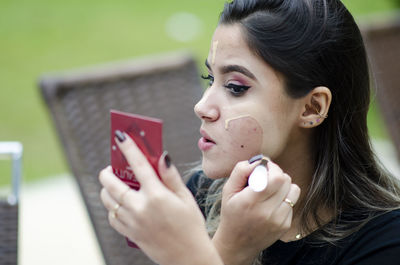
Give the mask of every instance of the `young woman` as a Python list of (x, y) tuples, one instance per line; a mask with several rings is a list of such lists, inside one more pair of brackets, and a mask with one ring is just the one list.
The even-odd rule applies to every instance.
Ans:
[[(158, 163), (162, 183), (133, 141), (124, 133), (116, 132), (120, 148), (130, 163), (142, 187), (139, 191), (130, 190), (126, 185), (114, 176), (109, 166), (98, 176), (104, 187), (101, 194), (104, 205), (110, 212), (110, 224), (119, 232), (138, 244), (143, 251), (156, 262), (162, 264), (397, 264), (400, 257), (400, 187), (398, 181), (380, 168), (375, 159), (369, 140), (366, 119), (370, 97), (368, 70), (366, 55), (360, 32), (351, 15), (339, 0), (236, 0), (226, 4), (214, 34), (206, 64), (209, 73), (203, 77), (209, 80), (209, 87), (194, 109), (201, 121), (199, 147), (203, 153), (202, 170), (193, 175), (186, 188), (167, 154), (163, 155)], [(247, 185), (249, 176), (259, 164), (267, 170), (261, 177), (268, 183), (256, 191)]]

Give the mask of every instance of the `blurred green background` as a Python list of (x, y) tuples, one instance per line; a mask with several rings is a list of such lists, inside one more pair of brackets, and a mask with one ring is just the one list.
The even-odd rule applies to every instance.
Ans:
[[(134, 57), (183, 49), (191, 50), (201, 63), (207, 55), (210, 40), (224, 2), (223, 0), (176, 0), (130, 1), (116, 0), (112, 1), (102, 0), (29, 0), (0, 0), (0, 141), (21, 141), (24, 146), (24, 181), (32, 181), (68, 172), (67, 165), (48, 113), (42, 101), (36, 84), (39, 76), (45, 72), (59, 71), (83, 67), (101, 63), (129, 59)], [(198, 30), (191, 40), (179, 41), (168, 34), (167, 25), (173, 25), (173, 15), (180, 12), (193, 13)], [(399, 1), (395, 0), (347, 0), (343, 1), (354, 15), (359, 18), (367, 14), (386, 12), (394, 9)], [(377, 107), (373, 104), (368, 118), (371, 135), (377, 138), (387, 138)], [(9, 181), (9, 169), (2, 160), (0, 166), (0, 187)]]

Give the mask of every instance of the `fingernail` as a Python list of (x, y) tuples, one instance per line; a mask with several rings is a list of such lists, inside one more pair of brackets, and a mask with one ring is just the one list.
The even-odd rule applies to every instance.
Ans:
[(249, 164), (251, 164), (262, 159), (264, 156), (261, 154), (254, 156), (248, 160)]
[(269, 161), (265, 158), (263, 158), (260, 163), (260, 165), (264, 165), (265, 166), (268, 162)]
[(115, 135), (120, 143), (124, 142), (126, 139), (126, 138), (122, 132), (120, 130), (116, 130), (115, 133)]
[(164, 151), (163, 155), (164, 157), (165, 164), (167, 168), (170, 168), (171, 164), (171, 159), (167, 151)]
[(269, 158), (264, 156), (261, 161), (260, 164), (261, 165), (265, 166), (267, 169), (268, 170), (269, 170), (268, 163), (269, 161), (270, 163), (270, 159)]

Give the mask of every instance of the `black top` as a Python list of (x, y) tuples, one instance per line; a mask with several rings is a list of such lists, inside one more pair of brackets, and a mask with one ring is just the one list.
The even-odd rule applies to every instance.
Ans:
[[(327, 243), (318, 243), (314, 240), (312, 240), (312, 236), (308, 236), (300, 240), (287, 243), (278, 241), (268, 248), (263, 253), (263, 264), (270, 265), (357, 265), (371, 265), (375, 264), (384, 265), (400, 265), (400, 210), (395, 210), (387, 213), (379, 214), (365, 225), (358, 231), (336, 243), (335, 245)], [(187, 185), (198, 202), (201, 209), (204, 215), (206, 214), (203, 204), (207, 189), (212, 181), (205, 179), (204, 175), (201, 171), (190, 178)], [(350, 215), (343, 214), (341, 220), (348, 220), (356, 219)]]

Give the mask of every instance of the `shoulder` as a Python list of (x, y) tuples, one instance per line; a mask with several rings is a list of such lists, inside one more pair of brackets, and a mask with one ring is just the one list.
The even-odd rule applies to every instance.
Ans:
[(363, 226), (360, 230), (356, 232), (347, 239), (347, 243), (342, 250), (343, 264), (355, 264), (359, 265), (374, 264), (385, 264), (389, 265), (394, 264), (398, 264), (398, 260), (400, 259), (400, 210), (394, 210), (376, 216)]
[(375, 240), (380, 239), (388, 239), (386, 240), (392, 239), (394, 235), (398, 235), (399, 243), (400, 241), (400, 209), (396, 210), (378, 214), (362, 227), (353, 237), (360, 240), (363, 239), (367, 239), (374, 235)]
[[(264, 264), (281, 264), (328, 265), (374, 265), (378, 264), (393, 265), (398, 265), (400, 258), (400, 210), (395, 210), (381, 214), (377, 214), (360, 229), (349, 236), (335, 243), (321, 242), (311, 238), (306, 238), (296, 241), (286, 243), (278, 241), (263, 252)], [(358, 219), (353, 215), (347, 214), (348, 221)]]

